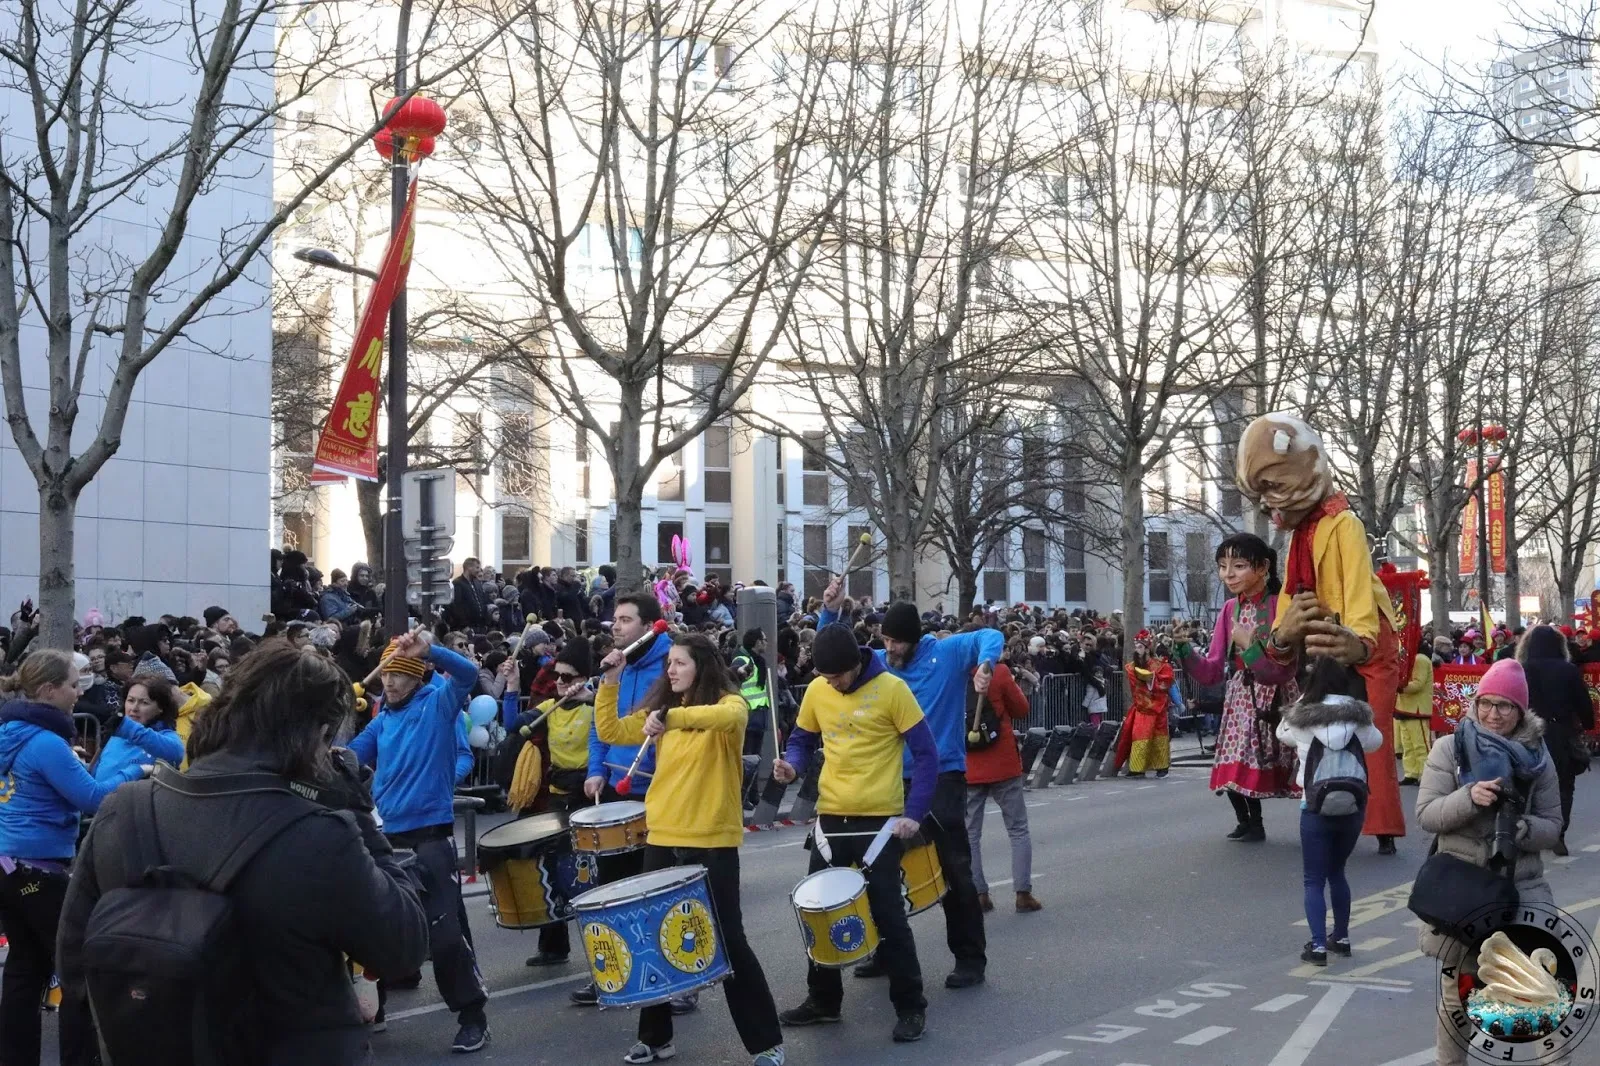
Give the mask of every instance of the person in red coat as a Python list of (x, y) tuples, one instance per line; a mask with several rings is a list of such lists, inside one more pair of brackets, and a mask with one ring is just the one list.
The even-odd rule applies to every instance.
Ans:
[(966, 817), (968, 835), (972, 843), (972, 872), (983, 911), (994, 910), (982, 864), (981, 839), (987, 801), (992, 797), (1000, 810), (1010, 841), (1017, 912), (1039, 911), (1042, 905), (1031, 893), (1031, 845), (1025, 801), (1024, 773), (1012, 723), (1026, 718), (1031, 708), (1008, 667), (1002, 663), (995, 666), (988, 692), (982, 696), (969, 690)]

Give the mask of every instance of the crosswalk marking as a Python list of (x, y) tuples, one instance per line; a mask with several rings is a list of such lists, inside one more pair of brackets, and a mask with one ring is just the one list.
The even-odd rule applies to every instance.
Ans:
[(1050, 1050), (1018, 1063), (1017, 1066), (1043, 1066), (1069, 1056), (1072, 1052), (1064, 1050)]
[(1391, 937), (1372, 937), (1353, 945), (1353, 949), (1359, 951), (1374, 951), (1394, 943), (1395, 939)]
[(1431, 1066), (1436, 1060), (1436, 1049), (1427, 1049), (1410, 1055), (1381, 1064), (1381, 1066)]
[(1291, 993), (1287, 993), (1268, 1000), (1251, 1008), (1255, 1011), (1275, 1013), (1295, 1004), (1307, 998), (1305, 995)]
[(1582, 850), (1588, 853), (1600, 853), (1600, 844), (1584, 846)]
[(1421, 952), (1417, 950), (1412, 950), (1345, 972), (1344, 977), (1366, 977), (1380, 972), (1387, 969), (1402, 965), (1423, 957)]
[(1233, 1027), (1219, 1026), (1208, 1026), (1173, 1041), (1174, 1044), (1186, 1046), (1201, 1046), (1234, 1031)]

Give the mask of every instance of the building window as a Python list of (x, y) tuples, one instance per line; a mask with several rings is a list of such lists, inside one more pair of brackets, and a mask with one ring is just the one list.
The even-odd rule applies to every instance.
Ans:
[(719, 522), (707, 522), (705, 526), (705, 557), (704, 568), (706, 577), (716, 577), (726, 589), (732, 586), (731, 551), (730, 524)]
[[(779, 437), (772, 437), (774, 465), (773, 471), (776, 491), (776, 502), (780, 505), (786, 504), (786, 480), (783, 456), (783, 439)], [(780, 535), (780, 566), (783, 553), (781, 549), (783, 539)]]
[(786, 534), (787, 528), (786, 522), (779, 521), (776, 528), (777, 574), (777, 582), (780, 584), (787, 581), (787, 538)]
[(683, 531), (683, 523), (674, 521), (658, 521), (656, 564), (660, 566), (674, 565), (671, 547), (674, 536), (681, 538)]
[(1209, 603), (1211, 597), (1210, 580), (1214, 565), (1212, 549), (1208, 535), (1204, 531), (1187, 532), (1185, 545), (1186, 559), (1185, 594), (1190, 605), (1203, 605)]
[(580, 565), (588, 565), (591, 560), (590, 551), (590, 531), (588, 519), (578, 519), (575, 523), (574, 531), (575, 547), (575, 561)]
[(1087, 602), (1087, 584), (1085, 538), (1083, 532), (1074, 530), (1065, 533), (1063, 540), (1063, 551), (1065, 576), (1064, 599), (1069, 603)]
[(1168, 534), (1163, 531), (1152, 531), (1147, 534), (1147, 561), (1148, 599), (1151, 604), (1167, 604), (1171, 603), (1170, 556)]
[(676, 457), (669, 457), (657, 471), (657, 500), (667, 502), (680, 502), (684, 501), (683, 480), (683, 471), (676, 461)]
[(484, 468), (484, 438), (481, 412), (458, 412), (456, 418), (456, 437), (455, 444), (459, 462), (471, 472), (476, 473), (482, 472)]
[[(862, 566), (850, 575), (847, 584), (847, 595), (859, 599), (871, 599), (875, 592), (875, 572), (871, 566)], [(862, 535), (870, 532), (869, 526), (861, 525), (850, 525), (848, 529), (848, 545), (851, 552), (855, 551)]]
[[(1005, 545), (997, 544), (991, 547), (984, 562), (981, 597), (985, 602), (1004, 604), (1009, 598), (1009, 573), (1006, 560), (1007, 551)], [(961, 605), (963, 610), (969, 609), (969, 605)]]
[(731, 503), (731, 426), (726, 422), (717, 422), (707, 427), (703, 437), (704, 493), (705, 503)]
[(1050, 473), (1049, 466), (1049, 442), (1037, 436), (1030, 435), (1023, 438), (1021, 445), (1021, 472), (1024, 479), (1024, 501), (1028, 506), (1042, 509), (1046, 505)]
[(1045, 536), (1042, 532), (1034, 530), (1023, 530), (1022, 546), (1024, 577), (1024, 600), (1031, 602), (1042, 602), (1048, 599), (1048, 582), (1046, 568), (1047, 553)]
[(828, 526), (821, 524), (808, 524), (803, 527), (803, 550), (804, 584), (803, 593), (805, 597), (821, 597), (832, 577), (828, 564)]
[(531, 559), (531, 519), (527, 515), (508, 513), (500, 513), (500, 537), (502, 566), (508, 563), (528, 563)]
[(827, 506), (829, 501), (825, 434), (821, 431), (812, 431), (804, 433), (803, 474), (803, 503), (807, 506)]
[[(844, 479), (846, 491), (846, 502), (848, 509), (866, 508), (870, 504), (869, 487), (869, 472), (873, 467), (870, 448), (864, 433), (852, 433), (847, 443), (846, 464), (851, 473)], [(856, 543), (853, 535), (850, 543)]]
[(590, 452), (587, 428), (578, 425), (575, 435), (574, 458), (578, 467), (579, 481), (579, 494), (581, 499), (587, 500), (590, 496)]

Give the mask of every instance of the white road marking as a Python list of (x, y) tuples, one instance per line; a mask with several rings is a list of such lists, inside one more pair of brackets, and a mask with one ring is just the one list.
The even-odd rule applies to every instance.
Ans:
[(1102, 794), (1108, 796), (1121, 794), (1126, 790), (1120, 789), (1114, 790), (1107, 790)]
[(1576, 862), (1578, 857), (1569, 855), (1565, 857), (1555, 857), (1549, 860), (1553, 865), (1566, 866)]
[(1133, 790), (1138, 791), (1152, 789), (1159, 787), (1159, 786), (1151, 784), (1153, 785), (1147, 785), (1139, 786)]
[(1373, 951), (1389, 945), (1395, 942), (1393, 937), (1373, 937), (1353, 945), (1354, 950), (1363, 951)]
[(1143, 1027), (1128, 1026), (1105, 1023), (1093, 1025), (1097, 1035), (1088, 1036), (1082, 1035), (1068, 1035), (1066, 1039), (1099, 1044), (1110, 1044), (1146, 1031)]
[(1307, 998), (1305, 995), (1289, 993), (1275, 997), (1253, 1007), (1254, 1011), (1275, 1013), (1284, 1009)]
[(1234, 1027), (1216, 1026), (1208, 1026), (1173, 1041), (1174, 1044), (1186, 1046), (1201, 1046), (1234, 1031)]
[(1345, 972), (1342, 976), (1349, 977), (1367, 977), (1386, 969), (1405, 964), (1423, 957), (1420, 951), (1412, 950), (1363, 966)]
[[(1025, 803), (1025, 807), (1031, 809), (1050, 805), (1046, 802), (1041, 802), (1037, 803)], [(999, 814), (998, 810), (994, 813)]]
[(1268, 1066), (1303, 1066), (1340, 1012), (1357, 991), (1353, 985), (1329, 985), (1326, 992), (1270, 1062)]
[(1584, 846), (1582, 850), (1587, 853), (1600, 853), (1600, 844)]
[(1064, 802), (1070, 802), (1087, 798), (1083, 795), (1078, 795), (1065, 797)]
[[(496, 990), (489, 993), (489, 999), (496, 999), (526, 992), (589, 980), (591, 976), (587, 971), (525, 985)], [(448, 1009), (445, 1002), (438, 1002), (391, 1013), (386, 1011), (386, 1019), (391, 1022), (441, 1011)]]
[(1427, 1049), (1426, 1050), (1381, 1064), (1381, 1066), (1431, 1066), (1436, 1060), (1436, 1049)]
[(1051, 1050), (1018, 1063), (1016, 1066), (1041, 1066), (1069, 1056), (1072, 1052), (1064, 1050)]

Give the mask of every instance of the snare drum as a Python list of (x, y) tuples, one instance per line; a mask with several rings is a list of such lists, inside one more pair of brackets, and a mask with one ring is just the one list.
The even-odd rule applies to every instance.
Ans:
[(478, 841), (479, 866), (488, 874), (497, 925), (508, 929), (529, 929), (563, 922), (571, 916), (569, 898), (577, 892), (576, 864), (562, 818), (558, 814), (546, 813), (506, 823), (484, 834)]
[(836, 867), (813, 872), (796, 885), (791, 896), (807, 954), (816, 965), (829, 968), (842, 968), (863, 960), (877, 948), (879, 935), (869, 909), (866, 878), (855, 868)]
[(908, 915), (915, 915), (938, 904), (948, 889), (934, 844), (920, 834), (903, 850), (900, 868), (902, 897)]
[(637, 801), (618, 801), (590, 807), (584, 807), (571, 813), (568, 820), (574, 851), (594, 854), (615, 854), (641, 848), (645, 845), (647, 832), (644, 803)]
[(588, 891), (573, 901), (601, 1006), (634, 1008), (659, 1004), (727, 978), (731, 974), (709, 891), (705, 866), (681, 866), (645, 873)]

